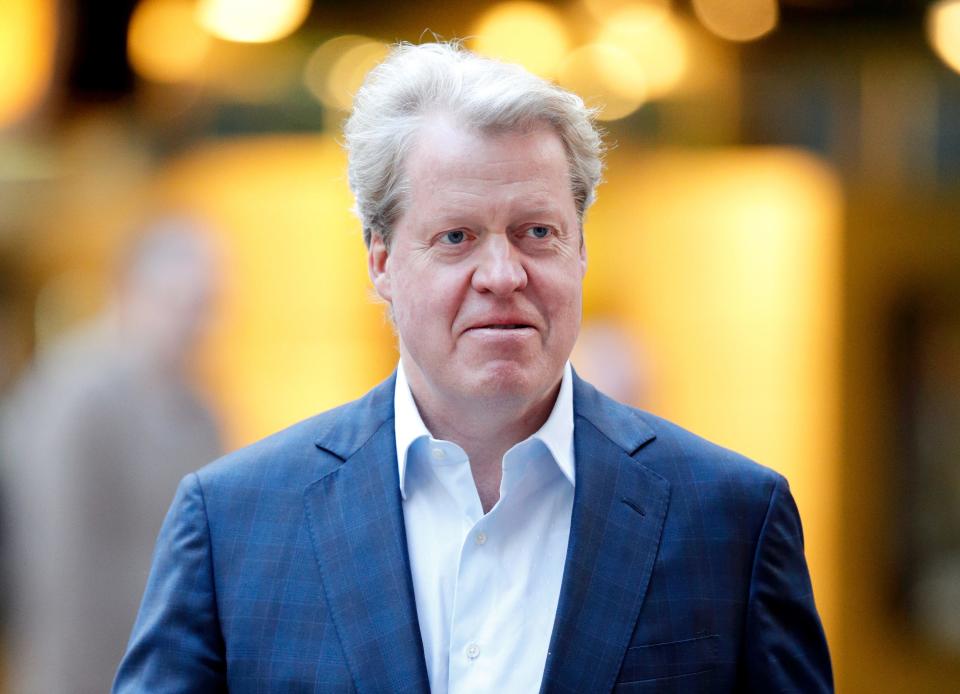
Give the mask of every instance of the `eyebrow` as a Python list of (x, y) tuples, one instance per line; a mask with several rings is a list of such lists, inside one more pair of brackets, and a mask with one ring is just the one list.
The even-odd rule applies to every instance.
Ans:
[(529, 217), (551, 216), (562, 217), (559, 207), (547, 204), (545, 205), (539, 205), (528, 208), (521, 208), (522, 211), (520, 216)]
[[(555, 223), (563, 221), (563, 215), (560, 206), (541, 199), (535, 199), (531, 201), (521, 199), (513, 203), (508, 216), (511, 220), (510, 229), (523, 224), (540, 221), (549, 221)], [(476, 212), (472, 210), (464, 210), (451, 205), (452, 209), (441, 210), (434, 218), (435, 224), (440, 227), (451, 228), (462, 226), (473, 226), (477, 216)], [(522, 220), (514, 224), (513, 220)]]

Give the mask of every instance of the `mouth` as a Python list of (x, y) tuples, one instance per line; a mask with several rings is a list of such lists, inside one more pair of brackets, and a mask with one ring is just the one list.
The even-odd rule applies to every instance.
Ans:
[(472, 329), (508, 330), (514, 330), (527, 328), (531, 328), (532, 326), (525, 324), (491, 324), (487, 325), (482, 325), (476, 326)]
[(490, 323), (488, 324), (477, 324), (467, 329), (464, 334), (483, 341), (494, 341), (498, 343), (505, 341), (514, 342), (519, 341), (526, 341), (538, 333), (533, 325), (525, 323)]

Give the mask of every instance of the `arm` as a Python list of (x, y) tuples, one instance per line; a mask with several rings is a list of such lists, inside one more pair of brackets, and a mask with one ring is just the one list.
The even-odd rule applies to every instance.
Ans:
[(182, 480), (159, 535), (150, 574), (138, 617), (114, 684), (114, 694), (194, 692), (226, 692), (224, 645), (217, 612), (209, 531), (203, 493), (195, 473)]
[(741, 664), (741, 690), (755, 692), (800, 692), (807, 694), (833, 691), (831, 665), (824, 633), (814, 602), (812, 590), (803, 550), (803, 536), (798, 512), (785, 480), (779, 476), (772, 492), (763, 526), (758, 539), (751, 580)]

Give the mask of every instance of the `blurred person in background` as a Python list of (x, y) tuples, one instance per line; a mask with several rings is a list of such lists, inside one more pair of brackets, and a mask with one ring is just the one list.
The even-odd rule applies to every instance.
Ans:
[(107, 691), (131, 627), (149, 567), (153, 542), (179, 478), (219, 453), (221, 447), (215, 419), (189, 382), (189, 360), (208, 320), (217, 274), (215, 251), (200, 222), (184, 217), (167, 217), (153, 222), (129, 249), (119, 268), (114, 299), (103, 313), (43, 351), (4, 404), (2, 422), (2, 473), (8, 504), (3, 513), (9, 536), (8, 570), (13, 584), (8, 635), (13, 692), (64, 694), (100, 694)]
[(350, 182), (362, 222), (372, 283), (388, 308), (399, 339), (400, 362), (394, 375), (359, 400), (313, 418), (220, 460), (183, 479), (160, 535), (145, 597), (115, 684), (115, 692), (610, 692), (832, 691), (830, 658), (810, 587), (797, 508), (782, 476), (651, 415), (614, 401), (575, 375), (568, 360), (579, 330), (586, 254), (581, 224), (601, 175), (601, 140), (581, 99), (515, 66), (483, 59), (453, 44), (400, 45), (366, 78), (345, 129)]

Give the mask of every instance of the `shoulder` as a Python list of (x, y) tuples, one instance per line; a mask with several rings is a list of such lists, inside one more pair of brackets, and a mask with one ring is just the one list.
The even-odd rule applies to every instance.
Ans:
[(760, 484), (770, 488), (784, 479), (779, 473), (737, 452), (710, 441), (672, 422), (645, 411), (635, 410), (636, 414), (655, 432), (656, 438), (650, 442), (649, 449), (644, 459), (645, 463), (656, 467), (660, 474), (676, 480), (693, 479), (702, 482), (724, 479), (741, 481), (748, 484)]
[(789, 496), (789, 484), (781, 474), (741, 454), (711, 442), (673, 423), (646, 412), (639, 412), (641, 416), (656, 433), (656, 437), (636, 460), (671, 483), (671, 507), (681, 518), (700, 518), (716, 537), (756, 538), (760, 534), (772, 507), (783, 494)]
[(765, 510), (775, 490), (787, 487), (786, 480), (777, 472), (743, 455), (708, 440), (666, 419), (616, 401), (599, 392), (589, 384), (578, 379), (575, 402), (575, 413), (589, 421), (605, 435), (613, 440), (641, 465), (670, 483), (673, 497), (695, 495), (699, 501), (742, 508), (746, 506)]
[(286, 487), (302, 491), (303, 487), (319, 478), (354, 452), (381, 426), (393, 417), (393, 375), (385, 381), (358, 399), (309, 418), (222, 457), (197, 471), (197, 479), (202, 489), (225, 487), (262, 489), (266, 486)]

